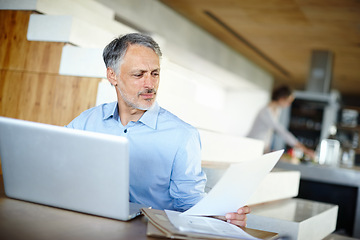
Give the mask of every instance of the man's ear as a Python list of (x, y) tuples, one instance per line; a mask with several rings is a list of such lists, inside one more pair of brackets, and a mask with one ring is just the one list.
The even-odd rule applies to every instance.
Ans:
[(117, 79), (116, 74), (114, 70), (112, 68), (108, 67), (107, 70), (107, 78), (112, 85), (115, 86), (117, 85)]

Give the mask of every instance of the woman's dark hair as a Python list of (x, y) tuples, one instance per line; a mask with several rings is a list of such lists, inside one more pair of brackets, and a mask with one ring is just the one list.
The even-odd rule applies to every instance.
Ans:
[(293, 91), (289, 87), (285, 85), (281, 85), (273, 90), (271, 99), (274, 101), (276, 101), (282, 98), (286, 98), (292, 95)]

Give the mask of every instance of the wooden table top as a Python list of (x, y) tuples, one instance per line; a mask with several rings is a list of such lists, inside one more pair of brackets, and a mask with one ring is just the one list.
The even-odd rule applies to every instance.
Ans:
[(155, 239), (146, 236), (147, 220), (143, 215), (127, 222), (100, 217), (72, 211), (47, 206), (9, 198), (5, 196), (2, 176), (0, 174), (0, 239), (12, 239), (10, 240), (25, 239), (30, 240), (34, 239), (39, 240), (45, 239), (47, 240), (64, 239), (68, 240), (75, 239), (77, 240), (82, 239), (92, 240), (93, 239), (121, 239), (132, 240)]
[[(144, 216), (140, 216), (132, 220), (126, 222), (82, 213), (48, 206), (10, 198), (5, 195), (2, 175), (0, 175), (0, 239), (8, 240), (56, 240), (60, 239), (69, 240), (80, 240), (84, 239), (89, 240), (106, 240), (110, 239), (125, 240), (154, 240), (160, 238), (147, 237), (146, 234), (148, 221)], [(244, 230), (259, 237), (267, 237), (274, 235), (271, 233), (250, 229)]]

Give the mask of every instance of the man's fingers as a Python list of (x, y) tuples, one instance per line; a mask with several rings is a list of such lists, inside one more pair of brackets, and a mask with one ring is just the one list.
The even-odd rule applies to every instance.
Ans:
[(251, 212), (250, 206), (249, 208), (247, 205), (243, 207), (238, 209), (237, 213), (240, 214), (247, 214)]
[(243, 221), (247, 220), (246, 219), (246, 215), (245, 214), (229, 213), (228, 213), (225, 216), (227, 221), (228, 220)]
[(225, 215), (226, 221), (235, 225), (242, 227), (246, 227), (247, 214), (251, 212), (251, 211), (250, 207), (246, 206), (245, 206), (238, 209), (237, 212), (232, 213), (228, 213)]
[(228, 222), (237, 226), (242, 227), (246, 227), (246, 220), (242, 221), (238, 220), (228, 220)]

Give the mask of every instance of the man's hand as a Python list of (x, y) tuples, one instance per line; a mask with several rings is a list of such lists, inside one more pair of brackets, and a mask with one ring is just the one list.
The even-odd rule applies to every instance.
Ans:
[(231, 223), (240, 227), (246, 227), (246, 221), (247, 219), (246, 214), (250, 213), (251, 210), (250, 207), (246, 206), (239, 208), (236, 213), (227, 213), (225, 216), (227, 222)]

